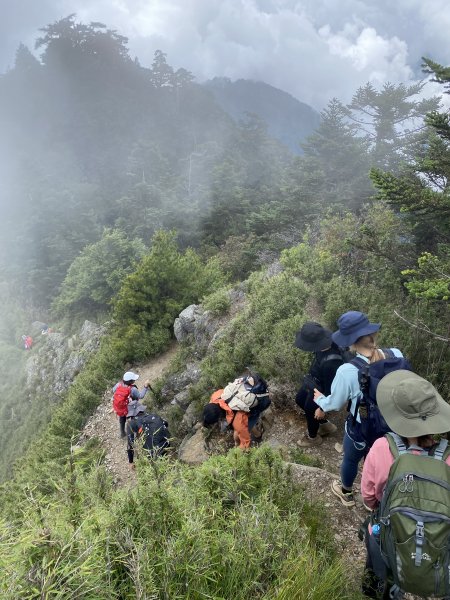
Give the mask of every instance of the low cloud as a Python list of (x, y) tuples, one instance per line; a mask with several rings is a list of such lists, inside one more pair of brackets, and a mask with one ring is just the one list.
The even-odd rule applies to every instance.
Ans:
[(81, 21), (101, 21), (129, 37), (131, 53), (145, 65), (151, 65), (154, 51), (160, 49), (167, 53), (169, 62), (175, 66), (190, 69), (199, 81), (217, 76), (260, 79), (285, 90), (302, 100), (321, 109), (333, 95), (347, 102), (358, 86), (370, 81), (378, 86), (387, 81), (394, 83), (407, 83), (422, 77), (420, 69), (421, 56), (426, 55), (445, 64), (450, 63), (450, 49), (447, 42), (450, 14), (446, 0), (429, 0), (426, 4), (418, 0), (380, 0), (376, 4), (369, 0), (322, 0), (229, 0), (114, 0), (39, 0), (39, 11), (35, 10), (36, 0), (17, 0), (16, 8), (3, 8), (8, 26), (0, 25), (0, 39), (6, 40), (0, 48), (4, 66), (13, 62), (12, 43), (29, 42), (36, 34), (36, 28), (75, 11)]

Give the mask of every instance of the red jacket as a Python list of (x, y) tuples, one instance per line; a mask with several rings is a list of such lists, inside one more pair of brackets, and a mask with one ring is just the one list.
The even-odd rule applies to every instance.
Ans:
[(123, 382), (120, 382), (114, 393), (113, 400), (113, 409), (118, 417), (126, 416), (128, 412), (128, 404), (132, 387), (131, 385), (127, 385)]

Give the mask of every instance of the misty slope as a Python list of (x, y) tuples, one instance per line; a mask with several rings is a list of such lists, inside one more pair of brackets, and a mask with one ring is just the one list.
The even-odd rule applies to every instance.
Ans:
[(186, 244), (198, 245), (205, 233), (202, 221), (217, 205), (241, 202), (242, 195), (247, 196), (249, 207), (256, 210), (266, 200), (262, 190), (273, 186), (280, 170), (290, 158), (288, 151), (252, 122), (239, 128), (206, 89), (192, 81), (195, 77), (184, 69), (175, 70), (167, 63), (164, 52), (156, 51), (152, 68), (145, 68), (129, 56), (126, 38), (98, 23), (87, 25), (76, 23), (73, 15), (42, 29), (43, 35), (37, 42), (41, 55), (39, 60), (23, 45), (18, 48), (14, 67), (0, 78), (0, 180), (0, 203), (6, 226), (0, 244), (1, 267), (10, 281), (18, 281), (35, 304), (48, 305), (57, 293), (69, 266), (83, 248), (99, 240), (105, 227), (120, 229), (131, 238), (140, 238), (147, 246), (156, 229), (173, 228), (182, 232)]
[(319, 124), (320, 120), (319, 114), (307, 104), (299, 101), (291, 95), (264, 82), (240, 79), (233, 82), (226, 78), (218, 77), (204, 83), (205, 87), (212, 92), (219, 105), (237, 121), (245, 117), (245, 112), (254, 113), (267, 123), (269, 133), (288, 147), (292, 151), (297, 154), (301, 152), (299, 144), (314, 131)]

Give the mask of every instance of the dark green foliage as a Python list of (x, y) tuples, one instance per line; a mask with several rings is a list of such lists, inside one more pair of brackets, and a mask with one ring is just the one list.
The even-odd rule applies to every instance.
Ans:
[[(414, 223), (414, 238), (419, 256), (416, 255), (417, 265), (412, 260), (402, 274), (409, 278), (405, 285), (412, 295), (421, 298), (425, 298), (436, 303), (434, 310), (446, 310), (438, 304), (448, 302), (449, 298), (450, 263), (449, 259), (450, 225), (449, 181), (450, 173), (450, 130), (448, 113), (434, 111), (427, 116), (428, 134), (414, 160), (406, 166), (400, 176), (375, 170), (370, 174), (379, 192), (379, 196), (405, 213), (405, 218)], [(450, 80), (449, 70), (428, 59), (424, 59), (425, 70), (435, 74), (435, 80), (447, 87)], [(425, 329), (431, 330), (440, 338), (447, 339), (447, 334), (439, 334), (433, 326), (426, 324)]]
[(315, 132), (302, 144), (304, 155), (298, 162), (302, 173), (302, 180), (310, 179), (325, 206), (338, 204), (341, 208), (360, 208), (361, 204), (374, 192), (367, 175), (370, 169), (369, 144), (366, 138), (361, 136), (361, 130), (355, 123), (349, 122), (347, 109), (336, 99), (332, 99), (321, 114), (321, 121)]
[(191, 250), (181, 253), (178, 249), (175, 239), (175, 233), (160, 231), (154, 236), (150, 253), (143, 258), (136, 271), (127, 277), (114, 304), (114, 315), (121, 341), (128, 346), (128, 356), (136, 360), (160, 351), (170, 339), (170, 331), (175, 317), (189, 304), (199, 299), (216, 284), (223, 284), (224, 278), (216, 264), (210, 263), (211, 269), (205, 268), (197, 254)]
[(120, 230), (105, 230), (101, 239), (94, 244), (85, 247), (78, 257), (72, 263), (63, 282), (60, 293), (53, 303), (53, 308), (57, 316), (69, 318), (94, 318), (108, 310), (111, 300), (119, 290), (123, 281), (128, 273), (132, 271), (138, 260), (145, 254), (145, 247), (140, 240), (128, 240)]
[(348, 109), (348, 117), (365, 131), (371, 148), (371, 156), (372, 164), (380, 168), (396, 170), (408, 152), (408, 146), (414, 139), (414, 134), (418, 132), (421, 126), (416, 125), (412, 131), (410, 125), (418, 120), (422, 121), (427, 113), (438, 108), (439, 102), (438, 97), (417, 99), (425, 84), (419, 83), (408, 86), (404, 84), (395, 85), (390, 83), (384, 84), (381, 90), (376, 90), (370, 82), (364, 86), (360, 87), (354, 95)]

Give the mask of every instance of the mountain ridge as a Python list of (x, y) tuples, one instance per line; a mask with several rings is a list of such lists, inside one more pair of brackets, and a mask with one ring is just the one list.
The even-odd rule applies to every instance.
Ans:
[(260, 118), (267, 123), (269, 134), (280, 141), (296, 154), (302, 153), (300, 143), (316, 129), (320, 121), (319, 113), (306, 103), (302, 102), (290, 94), (265, 82), (249, 79), (238, 79), (234, 81), (224, 77), (216, 77), (201, 84), (211, 92), (219, 106), (237, 122), (245, 117), (246, 113), (256, 114)]

